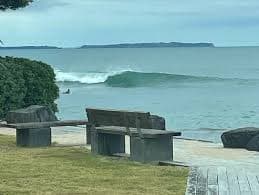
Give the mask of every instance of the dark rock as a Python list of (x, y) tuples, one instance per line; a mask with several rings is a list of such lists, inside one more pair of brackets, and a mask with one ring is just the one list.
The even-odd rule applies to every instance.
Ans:
[(224, 147), (229, 148), (246, 148), (250, 140), (255, 136), (259, 135), (259, 128), (249, 127), (245, 127), (247, 128), (241, 128), (225, 132), (221, 135), (221, 139), (223, 143)]
[(33, 105), (26, 108), (21, 109), (8, 112), (6, 118), (7, 123), (19, 123), (38, 122), (57, 121), (57, 117), (55, 115), (52, 110), (47, 107), (43, 106), (35, 105)]
[(152, 125), (152, 129), (165, 130), (165, 118), (155, 115), (151, 115), (150, 117)]
[(257, 135), (253, 137), (248, 143), (246, 147), (247, 150), (255, 151), (259, 151), (259, 135)]

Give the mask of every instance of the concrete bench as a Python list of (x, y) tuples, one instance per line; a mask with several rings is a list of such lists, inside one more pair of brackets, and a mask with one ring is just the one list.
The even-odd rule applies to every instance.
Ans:
[[(136, 117), (137, 115), (140, 121), (140, 128), (149, 129), (154, 129), (165, 130), (165, 119), (162, 117), (154, 115), (152, 115), (148, 112), (134, 111), (122, 110), (108, 109), (90, 108), (86, 108), (86, 109), (87, 116), (89, 123), (93, 124), (97, 127), (102, 126), (120, 126), (124, 127), (126, 126), (136, 128)], [(91, 127), (89, 124), (87, 127), (87, 139), (86, 143), (91, 144), (91, 132)], [(120, 136), (121, 140), (124, 144), (124, 136)]]
[(162, 161), (173, 161), (173, 136), (179, 136), (182, 134), (179, 132), (168, 131), (149, 129), (145, 129), (129, 128), (114, 126), (104, 126), (102, 127), (92, 127), (92, 137), (91, 135), (92, 142), (91, 147), (92, 153), (96, 154), (105, 155), (112, 155), (115, 153), (125, 153), (125, 148), (121, 141), (120, 136), (130, 135), (130, 156), (131, 160), (146, 163)]
[(4, 127), (15, 128), (16, 130), (16, 142), (17, 146), (28, 147), (39, 147), (50, 146), (51, 144), (51, 127), (65, 126), (69, 126), (84, 125), (88, 124), (88, 121), (84, 120), (67, 120), (63, 121), (43, 122), (22, 123), (10, 124), (2, 124), (0, 125)]

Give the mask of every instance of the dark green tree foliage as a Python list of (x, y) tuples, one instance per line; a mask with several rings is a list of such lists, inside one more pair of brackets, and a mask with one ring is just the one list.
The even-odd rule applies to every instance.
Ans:
[(0, 0), (0, 10), (13, 9), (13, 10), (23, 7), (27, 6), (27, 5), (33, 1), (34, 0)]
[(28, 60), (29, 59), (6, 57), (4, 58), (0, 57), (0, 118), (3, 118), (9, 110), (25, 107), (36, 104), (39, 105), (44, 105), (50, 107), (55, 113), (57, 110), (57, 106), (54, 101), (58, 98), (59, 90), (55, 82), (55, 74), (51, 66), (41, 62)]
[(6, 62), (1, 58), (0, 59), (0, 118), (2, 118), (5, 114), (7, 112), (12, 109), (20, 108), (23, 104), (23, 99), (25, 95), (26, 91), (26, 89), (24, 85), (23, 73), (21, 67), (16, 67), (16, 68), (10, 64)]

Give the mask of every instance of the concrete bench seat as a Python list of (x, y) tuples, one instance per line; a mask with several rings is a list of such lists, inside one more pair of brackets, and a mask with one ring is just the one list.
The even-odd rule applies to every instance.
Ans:
[[(125, 127), (113, 126), (105, 126), (101, 127), (96, 127), (95, 129), (98, 133), (111, 134), (125, 135), (134, 136), (139, 136), (139, 132), (138, 132), (137, 128), (129, 128), (129, 131), (127, 131)], [(181, 136), (181, 132), (169, 131), (170, 130), (164, 131), (165, 130), (147, 129), (141, 129), (142, 136), (145, 138), (156, 138), (162, 135), (175, 136)]]
[(61, 121), (41, 122), (19, 123), (13, 124), (2, 124), (0, 125), (4, 127), (15, 128), (16, 130), (16, 142), (17, 146), (28, 147), (39, 147), (50, 146), (51, 144), (51, 127), (68, 126), (84, 125), (88, 124), (88, 120), (63, 120), (65, 121)]
[(94, 125), (87, 125), (87, 143), (91, 143), (91, 150), (93, 154), (107, 155), (120, 154), (125, 153), (125, 135), (130, 135), (130, 158), (134, 161), (144, 162), (165, 161), (171, 161), (173, 158), (173, 143), (172, 137), (181, 135), (180, 132), (165, 131), (165, 118), (155, 115), (151, 115), (150, 112), (133, 111), (109, 109), (87, 108), (86, 110), (89, 123)]
[(146, 163), (162, 161), (173, 161), (173, 145), (172, 136), (180, 136), (181, 134), (180, 132), (168, 131), (149, 129), (142, 129), (132, 128), (126, 129), (125, 127), (111, 126), (104, 126), (100, 127), (93, 128), (91, 136), (92, 142), (91, 146), (92, 153), (103, 155), (112, 155), (118, 153), (125, 153), (125, 147), (121, 140), (121, 136), (130, 135), (130, 156), (131, 160)]
[(25, 123), (7, 124), (1, 124), (1, 126), (6, 127), (20, 129), (24, 129), (28, 128), (32, 129), (41, 128), (51, 127), (68, 126), (85, 125), (89, 122), (86, 120), (62, 120), (64, 121), (60, 121), (42, 122), (35, 122)]
[[(95, 125), (95, 127), (104, 126), (119, 126), (126, 127), (124, 126), (136, 128), (136, 116), (139, 118), (140, 122), (139, 127), (145, 129), (154, 129), (165, 130), (165, 119), (162, 117), (155, 115), (151, 115), (150, 112), (135, 111), (123, 110), (108, 109), (92, 108), (86, 108), (87, 117), (89, 122), (90, 123)], [(89, 124), (87, 127), (87, 139), (86, 143), (91, 145), (91, 136), (89, 136), (91, 133), (91, 127)], [(121, 138), (123, 143), (124, 140), (124, 136)]]

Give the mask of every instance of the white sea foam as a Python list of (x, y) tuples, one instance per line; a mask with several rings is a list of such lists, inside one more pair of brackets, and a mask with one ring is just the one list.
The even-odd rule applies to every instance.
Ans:
[(59, 82), (77, 82), (87, 84), (91, 84), (104, 83), (108, 78), (108, 77), (120, 74), (127, 71), (131, 71), (130, 69), (124, 70), (113, 71), (107, 72), (90, 72), (86, 73), (74, 72), (62, 72), (61, 70), (57, 70), (56, 68), (55, 72), (56, 76), (56, 80)]

